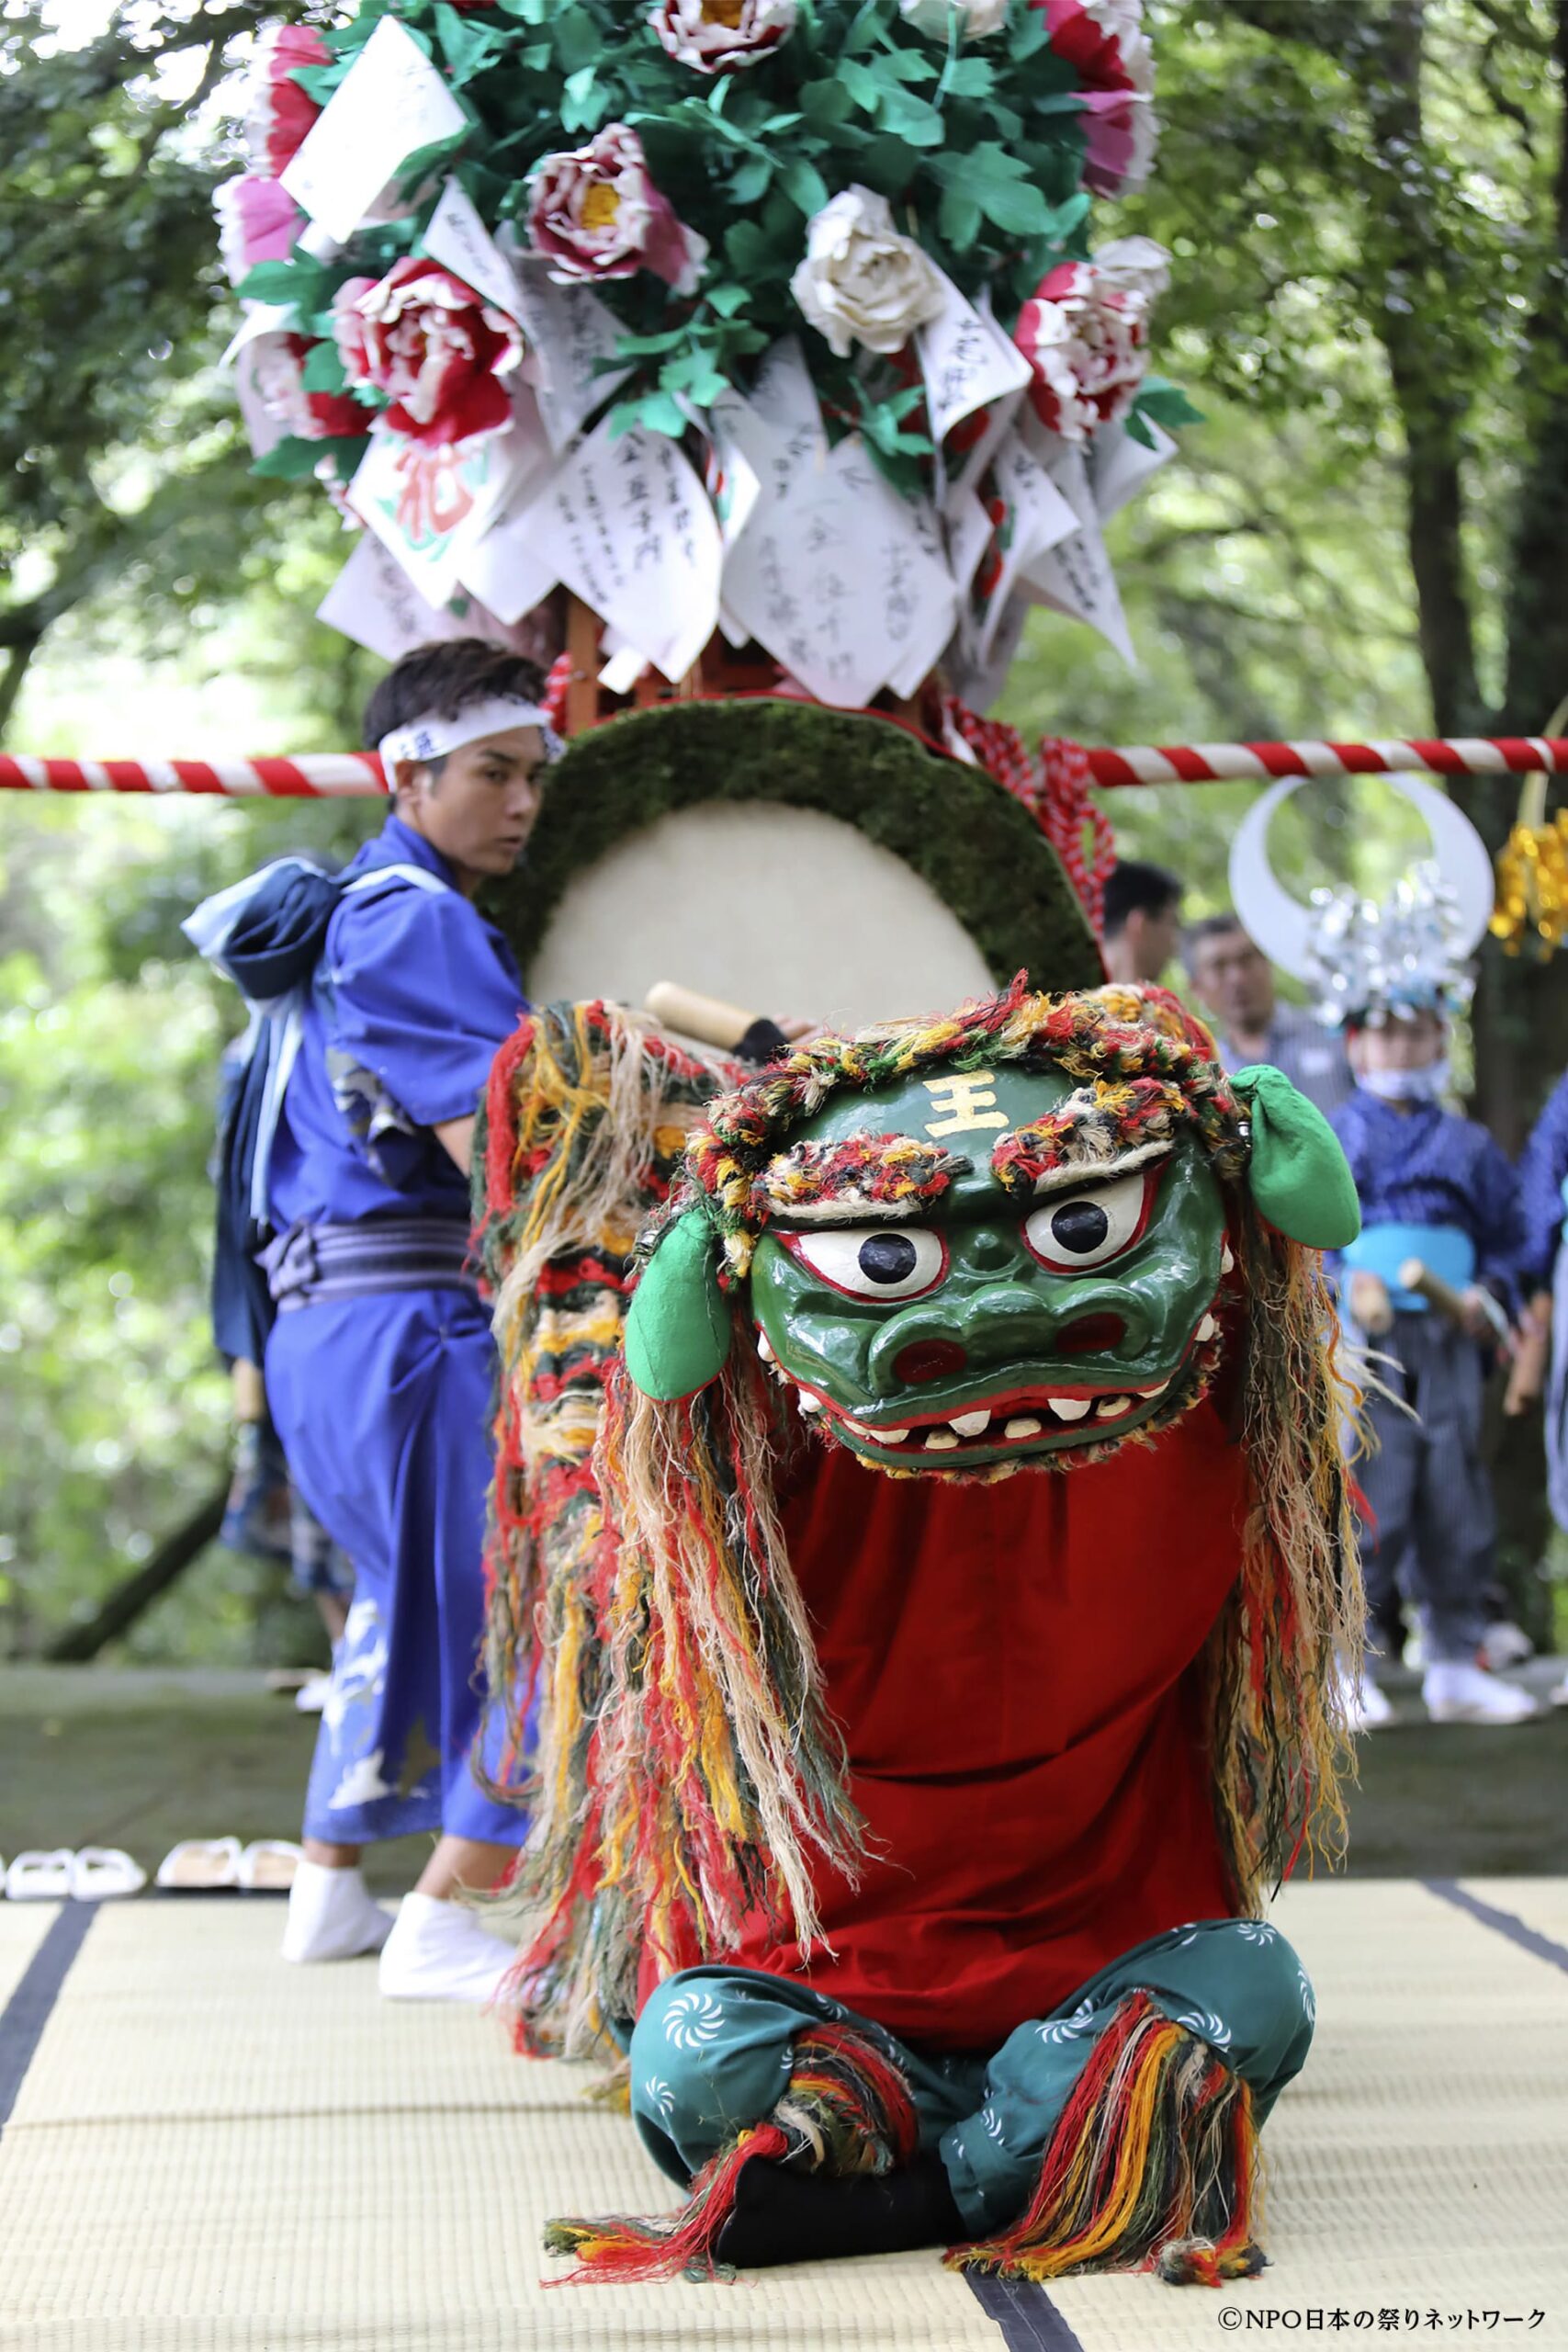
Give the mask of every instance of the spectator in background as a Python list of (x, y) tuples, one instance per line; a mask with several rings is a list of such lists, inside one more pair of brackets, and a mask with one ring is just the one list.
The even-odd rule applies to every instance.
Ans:
[(1118, 983), (1156, 982), (1177, 953), (1179, 938), (1182, 883), (1161, 866), (1135, 861), (1119, 861), (1107, 877), (1103, 893), (1102, 945), (1108, 977)]
[(1355, 1083), (1341, 1038), (1307, 1010), (1278, 1001), (1272, 967), (1233, 912), (1207, 918), (1190, 928), (1183, 942), (1183, 959), (1192, 992), (1214, 1026), (1222, 1063), (1229, 1071), (1263, 1062), (1276, 1066), (1326, 1115), (1348, 1100)]
[[(1540, 1401), (1546, 1374), (1546, 1447), (1549, 1504), (1558, 1527), (1568, 1532), (1568, 1250), (1563, 1247), (1565, 1209), (1568, 1205), (1568, 1074), (1560, 1080), (1533, 1130), (1519, 1162), (1518, 1178), (1524, 1243), (1518, 1265), (1524, 1300), (1518, 1348), (1504, 1409), (1514, 1415)], [(1568, 1706), (1567, 1677), (1550, 1695), (1556, 1704)]]

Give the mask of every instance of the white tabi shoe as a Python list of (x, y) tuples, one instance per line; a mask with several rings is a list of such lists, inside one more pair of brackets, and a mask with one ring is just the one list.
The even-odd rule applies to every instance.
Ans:
[(392, 1917), (372, 1899), (359, 1868), (331, 1868), (301, 1857), (293, 1875), (281, 1952), (286, 1961), (299, 1963), (343, 1960), (380, 1951), (392, 1930)]
[(1443, 1724), (1507, 1726), (1538, 1718), (1543, 1711), (1535, 1698), (1524, 1689), (1483, 1670), (1481, 1667), (1469, 1661), (1437, 1662), (1427, 1668), (1421, 1693), (1432, 1721)]
[(514, 1946), (487, 1932), (463, 1905), (414, 1892), (405, 1896), (379, 1962), (379, 1990), (387, 1998), (461, 2001), (482, 2005), (493, 1996), (516, 1956)]

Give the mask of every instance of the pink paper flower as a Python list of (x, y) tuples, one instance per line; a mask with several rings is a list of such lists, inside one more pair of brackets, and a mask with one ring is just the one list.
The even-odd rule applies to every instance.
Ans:
[(609, 124), (586, 147), (545, 157), (534, 178), (525, 225), (531, 247), (551, 264), (550, 275), (559, 282), (626, 278), (645, 267), (682, 296), (695, 290), (707, 254), (706, 241), (682, 224), (650, 178), (639, 138), (625, 124)]
[(796, 18), (796, 0), (656, 0), (649, 18), (659, 40), (671, 57), (700, 73), (712, 74), (746, 67), (758, 62), (790, 35)]
[(1152, 103), (1154, 73), (1152, 47), (1143, 27), (1143, 0), (1031, 0), (1045, 13), (1052, 50), (1074, 69), (1079, 80), (1088, 129), (1084, 182), (1096, 194), (1112, 196), (1140, 187), (1149, 174), (1157, 139), (1157, 123)]
[(295, 155), (321, 109), (291, 77), (297, 70), (328, 65), (333, 59), (321, 35), (308, 26), (273, 25), (264, 28), (257, 40), (249, 82), (244, 133), (248, 159), (254, 173), (277, 179)]
[(253, 379), (265, 410), (295, 436), (311, 441), (359, 436), (367, 434), (373, 420), (371, 413), (347, 395), (307, 392), (302, 380), (304, 365), (313, 346), (310, 338), (280, 332), (259, 336), (254, 346)]
[(221, 183), (214, 192), (214, 206), (219, 226), (220, 257), (231, 286), (238, 286), (252, 267), (265, 261), (287, 259), (299, 234), (307, 226), (306, 216), (276, 181), (249, 174)]
[(1021, 312), (1013, 337), (1035, 371), (1030, 399), (1043, 423), (1068, 442), (1085, 443), (1103, 425), (1121, 420), (1132, 406), (1147, 367), (1146, 343), (1150, 311), (1168, 282), (1168, 254), (1152, 240), (1137, 237), (1111, 243), (1090, 262), (1068, 262), (1053, 268)]
[(340, 287), (334, 300), (334, 334), (350, 380), (376, 387), (391, 397), (385, 418), (396, 429), (423, 444), (455, 446), (504, 429), (512, 415), (511, 393), (502, 379), (522, 358), (522, 336), (515, 322), (448, 271), (425, 257), (400, 258), (382, 280), (355, 277)]

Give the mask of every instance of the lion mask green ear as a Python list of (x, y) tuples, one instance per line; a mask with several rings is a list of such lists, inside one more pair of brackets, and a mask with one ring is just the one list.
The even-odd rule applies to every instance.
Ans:
[(1338, 1139), (1322, 1113), (1275, 1067), (1259, 1064), (1235, 1072), (1230, 1083), (1250, 1117), (1252, 1134), (1248, 1184), (1258, 1212), (1285, 1237), (1314, 1249), (1344, 1249), (1360, 1231), (1360, 1211), (1354, 1180)]
[(686, 1397), (711, 1383), (724, 1367), (729, 1346), (731, 1320), (716, 1279), (714, 1228), (701, 1211), (689, 1211), (661, 1237), (633, 1293), (625, 1332), (625, 1355), (630, 1379), (644, 1395), (660, 1402)]

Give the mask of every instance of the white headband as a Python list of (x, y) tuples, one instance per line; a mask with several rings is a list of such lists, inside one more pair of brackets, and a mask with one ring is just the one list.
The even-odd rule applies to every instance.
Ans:
[(378, 746), (389, 791), (395, 787), (394, 764), (397, 761), (430, 762), (476, 740), (529, 724), (540, 728), (547, 761), (558, 757), (563, 747), (541, 706), (520, 698), (497, 696), (465, 705), (453, 718), (428, 712), (383, 737)]

